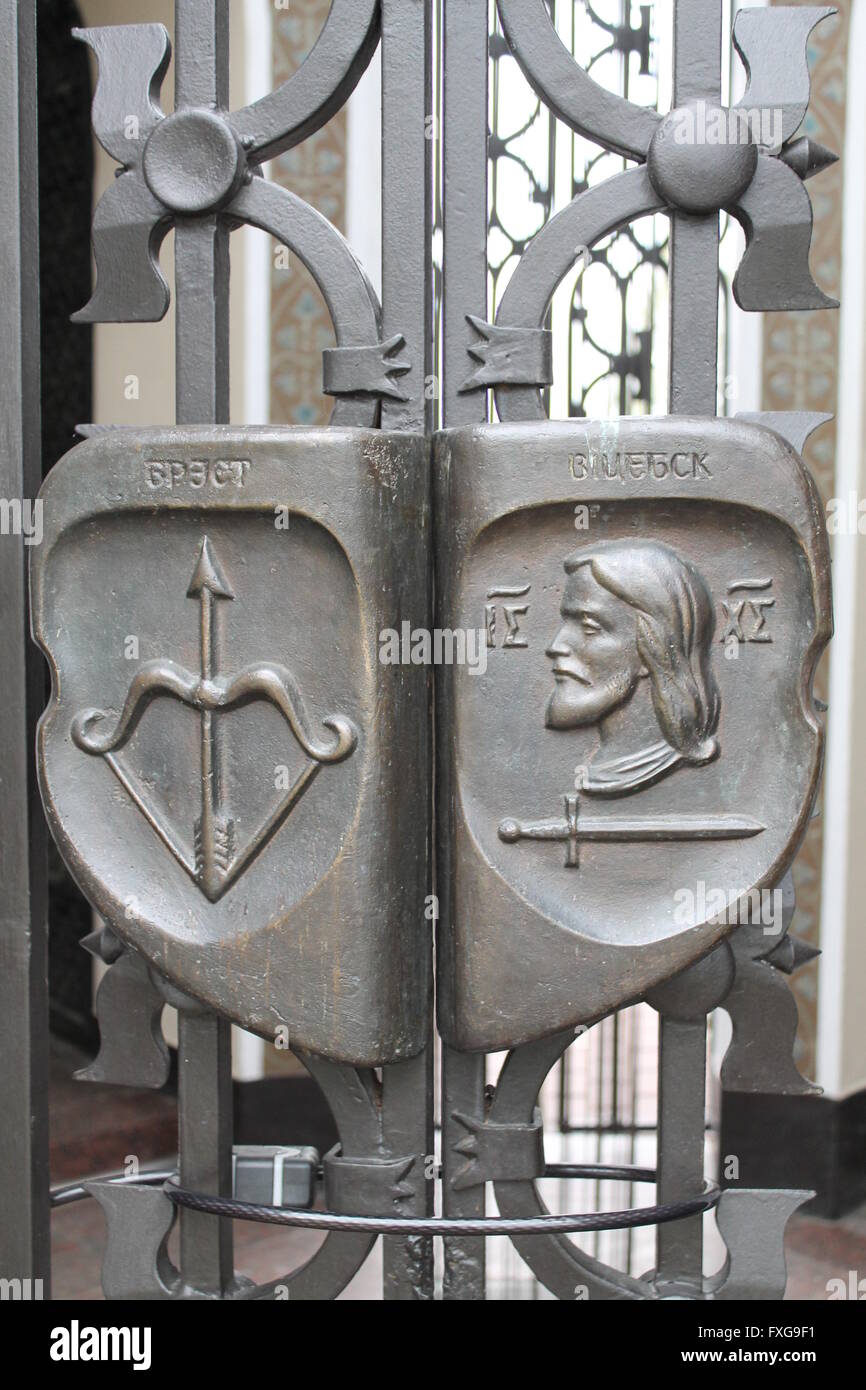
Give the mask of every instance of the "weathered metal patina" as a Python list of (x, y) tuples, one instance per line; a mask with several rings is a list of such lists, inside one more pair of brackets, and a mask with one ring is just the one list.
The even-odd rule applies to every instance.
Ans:
[[(740, 102), (724, 107), (722, 0), (675, 0), (672, 110), (666, 117), (594, 82), (591, 57), (567, 50), (543, 0), (497, 0), (496, 60), (513, 61), (564, 126), (632, 162), (610, 178), (589, 178), (534, 236), (522, 237), (502, 296), (489, 290), (488, 6), (459, 0), (333, 0), (316, 43), (290, 79), (249, 107), (229, 109), (228, 0), (175, 0), (173, 111), (159, 100), (171, 53), (166, 29), (148, 23), (76, 31), (98, 57), (93, 129), (119, 168), (93, 214), (96, 284), (79, 322), (154, 321), (169, 307), (159, 243), (175, 229), (176, 429), (107, 431), (60, 460), (44, 489), (45, 542), (33, 555), (33, 623), (55, 685), (38, 741), (43, 792), (53, 830), (80, 883), (108, 923), (84, 943), (108, 966), (96, 1003), (103, 1043), (86, 1078), (161, 1087), (169, 1065), (158, 1021), (166, 1001), (178, 1009), (178, 1183), (86, 1181), (109, 1222), (103, 1282), (108, 1298), (335, 1298), (384, 1232), (383, 1296), (433, 1298), (432, 1234), (444, 1236), (443, 1298), (485, 1297), (483, 1235), (507, 1233), (539, 1281), (559, 1298), (782, 1297), (784, 1223), (808, 1193), (719, 1188), (704, 1181), (707, 1013), (726, 1007), (735, 1027), (721, 1077), (729, 1089), (808, 1090), (791, 1059), (795, 1007), (781, 976), (801, 963), (789, 876), (778, 930), (734, 925), (742, 893), (779, 883), (805, 825), (820, 768), (821, 736), (810, 681), (830, 626), (826, 538), (815, 492), (796, 453), (820, 418), (796, 414), (716, 421), (720, 210), (740, 220), (746, 243), (731, 289), (744, 309), (829, 307), (808, 266), (812, 216), (806, 181), (834, 157), (799, 131), (809, 100), (807, 36), (829, 8), (774, 6), (737, 11), (732, 36), (749, 78)], [(655, 213), (670, 222), (669, 418), (552, 424), (547, 420), (556, 361), (548, 310), (558, 287), (606, 238)], [(251, 1213), (232, 1199), (230, 1019), (291, 1045), (321, 1088), (338, 1125), (340, 1148), (323, 1157), (325, 1213), (253, 1211), (255, 1218), (328, 1229), (309, 1262), (256, 1289), (234, 1274), (229, 1217)], [(244, 222), (285, 244), (316, 280), (333, 321), (335, 345), (322, 349), (322, 387), (336, 398), (329, 430), (229, 429), (228, 240)], [(35, 851), (18, 843), (27, 779), (21, 751), (36, 699), (23, 700), (22, 556), (10, 546), (5, 618), (10, 647), (8, 856), (9, 1010), (32, 1066), (6, 1068), (13, 1138), (0, 1141), (12, 1199), (0, 1232), (18, 1275), (47, 1249), (47, 1160), (38, 1050), (43, 945)], [(538, 1089), (582, 1026), (641, 996), (659, 1012), (657, 1168), (546, 1163)], [(379, 43), (382, 51), (382, 302), (345, 238), (298, 194), (260, 176), (263, 162), (312, 136), (347, 99)], [(436, 902), (428, 878), (431, 799), (429, 672), (379, 661), (381, 630), (429, 624), (428, 570), (436, 560), (440, 627), (482, 631), (487, 670), (439, 672), (442, 1144), (435, 1164), (429, 957)], [(24, 331), (11, 356), (10, 497), (27, 488), (35, 431), (33, 257), (6, 276)], [(535, 1184), (542, 1176), (656, 1182), (654, 1205), (552, 1218)], [(20, 70), (3, 74), (10, 185), (30, 191), (16, 158), (35, 141), (31, 34), (17, 14)], [(567, 1234), (658, 1223), (656, 1267), (639, 1278), (591, 1259)], [(609, 31), (625, 74), (637, 49), (649, 62), (651, 14)], [(714, 1206), (729, 1258), (705, 1278), (701, 1214)], [(440, 149), (443, 254), (438, 322), (430, 293)], [(431, 546), (425, 441), (437, 430), (438, 539)], [(622, 311), (619, 338), (624, 411), (631, 325)], [(491, 1088), (485, 1050), (511, 1050)], [(180, 1210), (177, 1268), (164, 1243)], [(485, 1218), (486, 1184), (494, 1185), (500, 1217)], [(441, 129), (430, 117), (441, 77)], [(444, 1220), (432, 1216), (439, 1176)]]
[(141, 951), (161, 974), (242, 1026), (342, 1061), (371, 1065), (410, 1056), (423, 1046), (427, 1021), (429, 927), (418, 908), (426, 893), (428, 695), (423, 667), (383, 665), (378, 659), (380, 629), (394, 625), (397, 599), (423, 623), (427, 607), (427, 449), (423, 437), (359, 431), (235, 430), (225, 428), (103, 433), (78, 446), (53, 470), (43, 490), (47, 530), (33, 563), (34, 631), (51, 662), (55, 689), (39, 733), (39, 773), (50, 824), (73, 874), (117, 935)]
[(464, 429), (437, 440), (437, 513), (442, 627), (486, 626), (487, 672), (452, 666), (441, 673), (439, 720), (453, 735), (439, 750), (447, 787), (439, 833), (445, 870), (441, 929), (440, 1022), (446, 1037), (461, 1047), (489, 1049), (515, 1045), (604, 1015), (702, 956), (747, 915), (749, 893), (778, 883), (801, 841), (821, 767), (822, 731), (810, 692), (815, 665), (830, 635), (829, 560), (821, 503), (802, 461), (779, 435), (750, 424), (683, 417)]

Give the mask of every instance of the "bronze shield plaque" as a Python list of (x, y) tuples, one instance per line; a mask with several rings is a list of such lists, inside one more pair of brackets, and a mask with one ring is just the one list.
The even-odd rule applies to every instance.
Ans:
[(702, 956), (741, 920), (757, 889), (777, 884), (804, 834), (820, 772), (823, 736), (812, 698), (813, 671), (831, 631), (828, 551), (822, 506), (804, 465), (779, 434), (737, 421), (633, 418), (606, 422), (484, 427), (445, 432), (436, 445), (439, 627), (485, 630), (487, 668), (445, 667), (437, 684), (440, 743), (440, 1021), (444, 1035), (459, 1048), (507, 1047), (601, 1017)]
[(43, 487), (45, 537), (32, 562), (33, 630), (51, 665), (54, 690), (37, 736), (41, 788), (51, 828), (74, 877), (110, 925), (172, 981), (244, 1026), (271, 1037), (282, 1024), (290, 1045), (354, 1064), (375, 1065), (414, 1054), (426, 1040), (430, 942), (424, 914), (428, 856), (428, 674), (423, 668), (379, 663), (379, 633), (407, 612), (419, 623), (428, 610), (428, 472), (424, 439), (356, 430), (305, 431), (225, 428), (106, 432), (77, 447), (58, 464)]

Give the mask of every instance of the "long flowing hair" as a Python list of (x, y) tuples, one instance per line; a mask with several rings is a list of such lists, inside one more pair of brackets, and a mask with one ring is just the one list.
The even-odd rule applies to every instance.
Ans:
[(606, 541), (573, 553), (564, 562), (569, 576), (587, 564), (596, 582), (637, 611), (637, 650), (651, 681), (653, 706), (662, 732), (668, 742), (687, 761), (698, 764), (710, 761), (720, 751), (716, 737), (721, 701), (709, 660), (715, 622), (713, 604), (707, 585), (694, 566), (661, 541), (637, 540)]

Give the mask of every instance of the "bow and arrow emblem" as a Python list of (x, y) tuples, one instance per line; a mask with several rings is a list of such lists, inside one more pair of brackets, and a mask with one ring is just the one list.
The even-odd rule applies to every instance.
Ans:
[[(235, 597), (220, 567), (208, 537), (203, 536), (186, 596), (200, 603), (200, 671), (193, 672), (171, 660), (149, 660), (138, 669), (129, 687), (122, 711), (111, 724), (109, 711), (88, 708), (76, 717), (72, 726), (73, 741), (83, 752), (104, 757), (113, 772), (163, 842), (209, 900), (215, 903), (268, 843), (324, 765), (343, 762), (357, 747), (358, 733), (351, 721), (342, 715), (328, 716), (321, 722), (331, 737), (319, 740), (312, 731), (297, 683), (288, 668), (275, 662), (254, 663), (233, 674), (220, 674), (217, 647), (217, 604)], [(224, 803), (219, 766), (218, 717), (255, 701), (268, 701), (279, 710), (307, 758), (301, 771), (276, 808), (242, 848), (237, 845), (234, 821)], [(149, 705), (159, 697), (171, 697), (199, 711), (201, 808), (194, 830), (194, 855), (189, 857), (166, 820), (149, 806), (116, 755), (131, 739)]]

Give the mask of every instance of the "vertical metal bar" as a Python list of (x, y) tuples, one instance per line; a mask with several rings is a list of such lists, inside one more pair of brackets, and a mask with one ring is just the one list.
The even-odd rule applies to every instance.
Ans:
[[(636, 1163), (636, 1128), (639, 1120), (638, 1109), (638, 1048), (639, 1034), (637, 1009), (634, 1007), (629, 1010), (630, 1031), (629, 1064), (630, 1068), (629, 1121), (628, 1148), (627, 1163), (633, 1167)], [(634, 1232), (629, 1228), (626, 1237), (626, 1255), (625, 1268), (628, 1273), (633, 1273), (632, 1262), (634, 1238)], [(631, 1207), (635, 1202), (635, 1184), (628, 1182), (626, 1205)]]
[[(431, 6), (411, 0), (383, 0), (381, 17), (382, 129), (382, 294), (383, 339), (402, 334), (411, 370), (399, 377), (399, 387), (407, 400), (382, 399), (381, 424), (383, 429), (424, 430), (429, 412), (427, 385), (432, 359), (431, 227), (432, 223), (431, 140), (427, 122), (432, 102)], [(383, 1130), (388, 1149), (397, 1156), (414, 1154), (419, 1171), (433, 1151), (433, 1039), (417, 1059), (383, 1068)], [(386, 1300), (433, 1299), (433, 1255), (431, 1238), (383, 1239), (383, 1292)], [(423, 1183), (411, 1208), (420, 1215), (432, 1215), (433, 1181)], [(426, 774), (432, 784), (432, 762), (428, 759)]]
[[(487, 5), (476, 0), (443, 0), (441, 37), (443, 81), (443, 315), (443, 427), (485, 422), (488, 412), (486, 392), (459, 393), (472, 365), (466, 350), (469, 331), (465, 316), (470, 313), (487, 319), (487, 244), (488, 28)], [(485, 1215), (484, 1186), (454, 1192), (449, 1181), (455, 1144), (465, 1137), (465, 1132), (452, 1118), (455, 1112), (484, 1117), (485, 1056), (460, 1053), (443, 1048), (442, 1077), (443, 1214), (459, 1218)], [(445, 1238), (443, 1297), (447, 1300), (483, 1300), (485, 1295), (485, 1251), (483, 1239)]]
[[(596, 1122), (594, 1136), (594, 1162), (601, 1163), (603, 1154), (603, 1132), (605, 1124), (604, 1090), (606, 1042), (607, 1032), (606, 1025), (608, 1020), (602, 1020), (596, 1030), (598, 1047), (596, 1085)], [(593, 1180), (593, 1202), (596, 1210), (601, 1208), (601, 1190), (598, 1178)], [(590, 1248), (594, 1256), (598, 1255), (599, 1233), (593, 1232), (590, 1238)]]
[[(176, 417), (179, 424), (226, 422), (229, 408), (229, 357), (228, 324), (229, 259), (226, 230), (215, 216), (187, 224), (179, 220), (175, 231)], [(220, 1195), (231, 1195), (232, 1100), (230, 1025), (222, 1018), (182, 1012), (179, 1016), (179, 1141), (181, 1182), (187, 1187)], [(175, 19), (176, 106), (228, 106), (229, 22), (228, 0), (176, 0)], [(188, 1284), (215, 1295), (224, 1292), (233, 1277), (232, 1237), (230, 1222), (185, 1209), (180, 1214), (182, 1275)]]
[(225, 423), (229, 416), (229, 322), (228, 299), (229, 263), (228, 232), (215, 216), (201, 218), (190, 224), (178, 222), (175, 232), (175, 265), (176, 418), (178, 424)]
[(175, 109), (191, 106), (228, 108), (229, 102), (229, 0), (176, 0), (174, 57), (175, 71)]
[(382, 0), (382, 283), (383, 339), (402, 333), (407, 345), (402, 355), (412, 363), (411, 370), (398, 378), (398, 386), (408, 400), (382, 399), (381, 425), (384, 429), (423, 430), (428, 412), (427, 385), (432, 361), (431, 244), (430, 234), (432, 210), (431, 155), (433, 131), (427, 128), (432, 102), (431, 6), (414, 0)]
[[(718, 308), (719, 258), (718, 213), (703, 217), (679, 213), (671, 218), (670, 272), (670, 413), (715, 415), (717, 396)], [(673, 106), (700, 99), (717, 104), (720, 100), (722, 0), (676, 0), (674, 27)]]
[[(659, 1119), (658, 1202), (664, 1203), (698, 1195), (703, 1187), (705, 1096), (706, 1020), (686, 1023), (662, 1018), (660, 1027), (658, 1115)], [(657, 1227), (657, 1275), (660, 1280), (700, 1285), (702, 1278), (702, 1217), (699, 1215)]]
[[(25, 537), (20, 526), (0, 536), (0, 626), (4, 653), (0, 668), (0, 984), (0, 1273), (4, 1278), (41, 1279), (44, 1298), (50, 1293), (48, 1134), (48, 1018), (45, 830), (35, 779), (33, 748), (36, 716), (44, 703), (44, 665), (28, 636)], [(7, 232), (0, 241), (0, 494), (11, 510), (36, 497), (41, 475), (36, 47), (36, 8), (31, 0), (0, 0), (0, 185), (4, 192)]]
[(719, 239), (718, 216), (700, 218), (678, 213), (672, 216), (670, 247), (670, 413), (690, 415), (715, 414), (717, 394), (718, 294)]
[(487, 420), (487, 397), (484, 390), (460, 394), (460, 387), (470, 373), (472, 363), (466, 352), (470, 331), (465, 318), (468, 313), (487, 319), (487, 130), (488, 54), (487, 5), (476, 0), (444, 0), (443, 51), (443, 148), (444, 170), (443, 207), (444, 273), (443, 282), (443, 413), (445, 426), (479, 423)]
[[(670, 260), (670, 413), (716, 415), (717, 391), (719, 249), (718, 213), (701, 218), (676, 213), (672, 218)], [(658, 1201), (664, 1203), (699, 1194), (703, 1186), (705, 1112), (706, 1022), (684, 1023), (661, 1017), (659, 1039), (658, 1166)], [(722, 0), (675, 0), (673, 106), (700, 99), (712, 104), (720, 102)], [(657, 1271), (659, 1279), (700, 1284), (702, 1277), (702, 1218), (698, 1216), (657, 1228)]]
[[(395, 1155), (416, 1155), (412, 1177), (417, 1178), (424, 1170), (431, 1175), (423, 1184), (419, 1199), (411, 1204), (413, 1214), (432, 1216), (434, 1187), (432, 1161), (434, 1149), (433, 1132), (433, 1051), (431, 1042), (419, 1056), (408, 1061), (383, 1068), (383, 1130), (388, 1150)], [(432, 1238), (418, 1236), (405, 1238), (387, 1237), (383, 1238), (383, 1294), (387, 1301), (433, 1300), (434, 1280)]]
[[(466, 1130), (452, 1119), (456, 1113), (482, 1118), (485, 1110), (485, 1055), (460, 1053), (444, 1045), (442, 1059), (442, 1128), (443, 1214), (456, 1218), (485, 1216), (485, 1189), (483, 1185), (454, 1192), (450, 1184), (455, 1159), (454, 1146), (466, 1137)], [(446, 1237), (443, 1241), (444, 1253), (443, 1298), (447, 1301), (482, 1301), (485, 1296), (485, 1247), (483, 1238)]]
[[(228, 295), (229, 269), (228, 232), (216, 216), (186, 223), (180, 218), (175, 229), (176, 385), (178, 423), (222, 423), (229, 419), (229, 318)], [(175, 102), (177, 110), (187, 106), (228, 107), (229, 64), (229, 0), (176, 0), (175, 33)]]
[[(178, 1016), (178, 1098), (180, 1183), (184, 1188), (231, 1196), (232, 1111), (231, 1080), (231, 1040), (229, 1024), (212, 1014), (181, 1010)], [(180, 1216), (180, 1261), (184, 1282), (202, 1292), (220, 1295), (232, 1279), (232, 1230), (230, 1221), (182, 1209)]]

